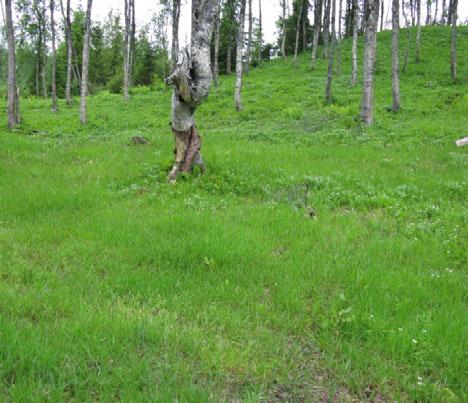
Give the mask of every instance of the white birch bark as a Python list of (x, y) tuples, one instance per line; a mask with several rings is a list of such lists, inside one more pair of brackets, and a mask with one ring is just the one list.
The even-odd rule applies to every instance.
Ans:
[(262, 47), (263, 41), (262, 22), (262, 2), (263, 1), (259, 0), (259, 26), (258, 45), (258, 62), (261, 66), (262, 60)]
[(325, 99), (327, 103), (332, 103), (332, 89), (333, 69), (335, 48), (336, 38), (335, 22), (336, 6), (336, 0), (332, 0), (331, 11), (331, 29), (332, 27), (331, 36), (330, 46), (329, 53), (329, 59), (327, 75), (327, 82), (325, 94)]
[(219, 83), (219, 60), (220, 38), (221, 16), (221, 2), (222, 1), (218, 0), (216, 17), (215, 22), (215, 36), (214, 53), (213, 76), (213, 81), (216, 88)]
[(71, 31), (71, 13), (70, 0), (67, 0), (65, 13), (63, 5), (63, 0), (60, 0), (60, 4), (65, 28), (65, 32), (67, 53), (67, 60), (66, 81), (65, 92), (66, 104), (71, 107), (72, 103), (71, 89), (72, 83), (72, 73), (74, 73), (73, 68), (73, 51)]
[(399, 0), (392, 0), (392, 111), (397, 112), (400, 108), (400, 93), (399, 70), (399, 28), (400, 30), (399, 21)]
[(212, 78), (210, 55), (210, 43), (212, 35), (214, 17), (216, 13), (217, 0), (192, 0), (192, 26), (190, 50), (186, 48), (179, 53), (177, 65), (173, 74), (165, 82), (174, 85), (175, 89), (172, 100), (172, 127), (175, 139), (175, 161), (172, 169), (168, 176), (169, 181), (174, 182), (179, 172), (188, 172), (197, 164), (204, 170), (204, 164), (200, 154), (201, 139), (195, 126), (194, 114), (198, 106), (202, 104), (207, 97), (211, 86)]
[(248, 74), (250, 70), (251, 58), (252, 37), (253, 27), (253, 21), (252, 4), (252, 0), (248, 0), (248, 6), (249, 4), (248, 11), (249, 9), (248, 16), (248, 23), (249, 21), (248, 30), (248, 39), (246, 53), (246, 58), (245, 73)]
[(236, 70), (235, 98), (235, 106), (237, 111), (242, 110), (242, 93), (243, 71), (243, 60), (244, 38), (245, 11), (246, 7), (246, 0), (240, 0), (239, 28), (238, 32), (237, 41)]
[(286, 0), (282, 0), (281, 4), (282, 8), (282, 33), (281, 50), (282, 58), (285, 59), (286, 57), (285, 49), (286, 37)]
[(179, 53), (179, 37), (178, 39), (179, 28), (180, 10), (181, 4), (180, 0), (173, 0), (172, 17), (172, 39), (171, 56), (173, 69), (175, 69), (177, 62), (177, 57)]
[(313, 40), (311, 58), (311, 66), (310, 64), (311, 69), (315, 69), (317, 56), (318, 42), (321, 28), (322, 14), (322, 8), (323, 0), (315, 0), (314, 15), (314, 25)]
[(300, 5), (300, 7), (297, 21), (296, 32), (295, 44), (294, 61), (294, 66), (297, 66), (297, 62), (299, 46), (299, 41), (300, 31), (302, 16), (303, 0), (301, 0)]
[(90, 41), (91, 27), (91, 20), (92, 0), (87, 0), (87, 7), (85, 21), (85, 29), (83, 49), (82, 65), (81, 84), (80, 114), (80, 121), (83, 125), (87, 123), (87, 102), (88, 82), (89, 52)]
[(56, 77), (56, 46), (55, 27), (54, 14), (55, 8), (55, 4), (54, 0), (50, 0), (50, 7), (51, 29), (52, 53), (51, 67), (52, 69), (51, 75), (52, 75), (51, 79), (52, 101), (52, 112), (58, 112), (57, 100)]
[(12, 0), (5, 0), (6, 25), (8, 41), (8, 106), (7, 110), (8, 118), (8, 128), (13, 129), (19, 122), (19, 112), (17, 115), (17, 107), (16, 76), (16, 61), (15, 48), (14, 29), (12, 17)]
[(364, 11), (364, 24), (365, 28), (364, 39), (363, 79), (363, 94), (361, 108), (361, 118), (366, 125), (373, 125), (373, 119), (374, 87), (374, 75), (376, 52), (376, 36), (379, 12), (379, 0), (367, 0)]
[(354, 13), (353, 24), (352, 47), (352, 71), (351, 84), (354, 88), (357, 82), (357, 72), (358, 68), (357, 53), (358, 26), (359, 4), (358, 0), (353, 0), (354, 4)]

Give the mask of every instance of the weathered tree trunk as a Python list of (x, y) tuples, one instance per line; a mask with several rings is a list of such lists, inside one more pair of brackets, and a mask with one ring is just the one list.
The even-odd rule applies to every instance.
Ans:
[(392, 101), (392, 111), (397, 112), (400, 108), (400, 94), (399, 71), (399, 28), (400, 30), (399, 21), (399, 0), (392, 0)]
[(252, 3), (252, 0), (248, 0), (249, 8), (249, 14), (248, 19), (249, 23), (248, 30), (248, 40), (247, 45), (246, 60), (245, 73), (248, 74), (250, 70), (251, 56), (252, 39), (253, 25)]
[(330, 10), (331, 0), (324, 0), (325, 2), (325, 10), (323, 20), (323, 31), (322, 35), (323, 39), (323, 56), (325, 59), (328, 58), (328, 51), (330, 38)]
[(421, 44), (421, 0), (416, 0), (416, 4), (417, 10), (416, 9), (417, 17), (417, 25), (416, 44), (416, 62), (420, 62)]
[(336, 4), (336, 0), (332, 0), (331, 28), (332, 27), (330, 48), (329, 53), (329, 59), (327, 77), (327, 82), (325, 94), (325, 99), (327, 103), (332, 103), (332, 88), (333, 68), (335, 48), (336, 36), (335, 24)]
[(11, 0), (5, 0), (6, 25), (8, 40), (8, 111), (8, 128), (13, 129), (19, 122), (19, 110), (17, 114), (17, 99), (16, 76), (16, 63), (15, 46), (14, 29), (12, 17), (12, 4)]
[(364, 34), (365, 38), (364, 49), (363, 72), (363, 93), (361, 109), (361, 118), (366, 125), (373, 125), (374, 76), (376, 52), (376, 36), (379, 12), (379, 0), (367, 0), (365, 9), (364, 10), (365, 30)]
[(51, 29), (52, 51), (52, 76), (51, 80), (52, 80), (51, 84), (52, 96), (52, 112), (58, 112), (57, 100), (56, 79), (56, 58), (55, 25), (54, 16), (55, 4), (54, 0), (50, 0), (50, 7)]
[(281, 4), (282, 6), (282, 33), (281, 50), (282, 58), (285, 59), (286, 55), (285, 51), (286, 37), (286, 0), (282, 0)]
[(261, 0), (259, 0), (259, 34), (258, 43), (259, 41), (258, 48), (258, 61), (260, 65), (262, 62), (262, 44), (263, 40), (262, 23), (262, 4)]
[(295, 48), (294, 57), (294, 65), (297, 66), (297, 62), (299, 46), (300, 29), (301, 25), (302, 10), (303, 4), (303, 0), (301, 0), (300, 7), (300, 9), (298, 15), (296, 30)]
[(172, 17), (172, 41), (171, 54), (172, 66), (175, 70), (177, 62), (177, 57), (179, 53), (179, 39), (178, 35), (179, 31), (179, 24), (180, 16), (181, 0), (173, 0)]
[(175, 139), (175, 163), (167, 178), (171, 181), (175, 181), (179, 172), (188, 172), (197, 164), (204, 171), (204, 164), (200, 154), (201, 140), (195, 125), (194, 114), (198, 106), (202, 104), (208, 95), (212, 79), (210, 56), (210, 40), (212, 35), (213, 21), (216, 11), (216, 0), (192, 0), (192, 26), (190, 51), (186, 49), (180, 51), (176, 69), (166, 82), (174, 85), (174, 90), (172, 102), (172, 127)]
[(71, 30), (71, 13), (70, 0), (67, 0), (66, 13), (65, 13), (62, 0), (60, 0), (62, 15), (64, 21), (66, 42), (67, 54), (67, 64), (66, 83), (65, 92), (66, 104), (71, 107), (72, 103), (71, 88), (72, 84), (72, 72), (74, 73), (72, 64), (73, 52)]
[(80, 115), (80, 121), (83, 125), (87, 123), (87, 97), (88, 87), (87, 83), (88, 77), (89, 55), (90, 38), (91, 30), (91, 20), (92, 0), (87, 0), (87, 6), (85, 22), (85, 30), (83, 48), (82, 64), (81, 85)]
[(217, 7), (217, 11), (215, 21), (215, 41), (214, 52), (213, 75), (213, 80), (216, 87), (219, 85), (219, 58), (220, 40), (221, 12), (221, 0), (218, 0)]
[(457, 49), (456, 45), (457, 33), (457, 18), (458, 0), (452, 0), (451, 11), (451, 18), (450, 18), (452, 26), (451, 31), (451, 78), (454, 83), (457, 79)]
[(436, 0), (435, 2), (435, 6), (434, 17), (432, 23), (434, 25), (438, 24), (437, 23), (438, 8), (439, 0)]
[(351, 84), (354, 88), (357, 82), (357, 72), (358, 68), (357, 55), (357, 45), (359, 21), (358, 22), (359, 8), (359, 4), (358, 0), (353, 0), (353, 8), (354, 16), (353, 21), (352, 54), (352, 73)]
[(322, 0), (315, 0), (314, 15), (314, 25), (313, 40), (311, 58), (311, 69), (315, 69), (317, 56), (318, 42), (321, 29), (322, 13)]
[(236, 73), (235, 96), (235, 106), (237, 111), (242, 110), (242, 100), (241, 100), (243, 72), (243, 58), (244, 36), (245, 13), (246, 5), (246, 0), (240, 0), (239, 26), (237, 38), (237, 44), (236, 67)]

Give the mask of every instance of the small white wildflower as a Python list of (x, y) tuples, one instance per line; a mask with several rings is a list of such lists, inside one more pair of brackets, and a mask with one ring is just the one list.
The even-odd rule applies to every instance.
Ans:
[(421, 381), (419, 381), (416, 383), (420, 386), (424, 385), (425, 384)]
[(416, 339), (412, 339), (412, 343), (415, 344), (419, 343), (418, 342)]
[(446, 268), (446, 271), (449, 273), (451, 273), (455, 270), (448, 268)]
[(403, 328), (399, 327), (401, 328), (398, 328), (398, 331), (401, 332), (403, 331)]
[(371, 319), (374, 318), (374, 315), (371, 314), (370, 317)]

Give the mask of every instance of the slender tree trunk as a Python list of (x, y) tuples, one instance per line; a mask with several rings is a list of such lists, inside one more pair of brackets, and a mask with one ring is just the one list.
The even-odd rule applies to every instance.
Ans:
[(416, 4), (417, 0), (410, 0), (410, 6), (411, 24), (413, 28), (416, 24), (415, 22), (416, 20), (416, 11), (415, 13)]
[(431, 23), (431, 17), (432, 5), (431, 0), (426, 0), (426, 26), (430, 25)]
[(451, 18), (450, 18), (452, 26), (451, 29), (451, 78), (454, 83), (457, 79), (457, 49), (456, 45), (457, 33), (457, 20), (458, 0), (452, 0), (451, 11)]
[(179, 51), (179, 39), (178, 35), (179, 31), (179, 24), (180, 16), (181, 0), (173, 0), (172, 17), (172, 45), (171, 52), (172, 66), (175, 70), (178, 55)]
[(16, 85), (16, 65), (15, 46), (14, 29), (12, 17), (12, 4), (11, 0), (5, 0), (6, 24), (8, 40), (8, 115), (8, 128), (13, 129), (19, 122), (19, 115), (17, 98)]
[(88, 77), (89, 53), (90, 40), (91, 28), (91, 20), (92, 0), (87, 0), (87, 6), (85, 22), (85, 30), (83, 48), (82, 66), (81, 83), (81, 90), (80, 113), (80, 121), (83, 125), (87, 123), (87, 97), (88, 87), (87, 83)]
[(417, 25), (416, 44), (416, 62), (420, 62), (421, 44), (421, 0), (416, 0), (416, 4), (417, 10), (416, 9), (417, 15)]
[(411, 43), (411, 33), (409, 25), (409, 21), (405, 12), (405, 0), (402, 0), (402, 13), (405, 20), (405, 24), (407, 36), (407, 44), (405, 50), (403, 62), (402, 73), (406, 72), (406, 71), (408, 64), (409, 58), (409, 54)]
[(437, 23), (438, 8), (439, 0), (436, 0), (435, 3), (435, 8), (434, 17), (432, 23), (434, 25), (438, 24)]
[(67, 64), (66, 83), (65, 92), (66, 104), (71, 107), (72, 103), (71, 89), (72, 83), (72, 72), (74, 73), (72, 65), (73, 61), (73, 52), (71, 30), (71, 13), (70, 0), (67, 0), (66, 7), (66, 14), (63, 5), (63, 0), (60, 0), (60, 4), (65, 28), (65, 33), (67, 53)]
[(262, 44), (263, 40), (262, 23), (262, 0), (259, 0), (259, 35), (258, 42), (259, 40), (258, 49), (258, 61), (260, 65), (262, 62)]
[(308, 40), (308, 24), (307, 26), (308, 20), (308, 14), (309, 0), (305, 0), (304, 2), (303, 0), (302, 13), (302, 32), (303, 30), (302, 52), (305, 52), (307, 48)]
[[(48, 98), (47, 84), (46, 77), (46, 62), (44, 59), (42, 66), (42, 74), (41, 72), (42, 80), (42, 88), (44, 100)], [(45, 60), (45, 57), (44, 58)]]
[(294, 65), (297, 66), (297, 62), (299, 46), (300, 29), (301, 25), (302, 10), (303, 4), (303, 0), (301, 0), (300, 6), (300, 10), (298, 14), (297, 24), (296, 29), (295, 50), (294, 55)]
[(51, 84), (52, 94), (52, 112), (57, 112), (58, 110), (57, 102), (56, 79), (56, 53), (55, 30), (55, 25), (54, 16), (55, 4), (54, 0), (50, 0), (50, 7), (51, 29), (52, 51), (52, 80)]
[(252, 3), (252, 0), (248, 0), (249, 9), (248, 22), (249, 20), (248, 33), (248, 38), (247, 49), (246, 58), (245, 73), (248, 74), (250, 70), (251, 56), (252, 37), (253, 25)]
[(133, 87), (133, 77), (134, 65), (135, 43), (136, 26), (135, 13), (135, 0), (130, 0), (131, 8), (131, 24), (130, 39), (129, 66), (129, 87)]
[(381, 10), (380, 15), (381, 13), (380, 28), (380, 32), (384, 31), (383, 30), (384, 24), (384, 0), (380, 0), (381, 2)]
[(323, 31), (322, 35), (323, 39), (323, 56), (326, 60), (328, 57), (328, 52), (330, 37), (329, 39), (330, 33), (330, 10), (331, 0), (324, 0), (325, 2), (325, 10), (323, 20), (324, 20), (323, 25)]
[(322, 0), (315, 0), (314, 15), (314, 26), (313, 39), (311, 59), (311, 69), (315, 69), (317, 56), (318, 42), (320, 34), (321, 29), (322, 13)]
[(340, 76), (341, 72), (341, 52), (342, 32), (342, 0), (339, 0), (339, 4), (338, 23), (338, 36), (337, 41), (338, 39), (337, 46), (337, 55), (338, 69), (338, 73)]
[(214, 55), (213, 78), (214, 84), (216, 88), (219, 83), (219, 56), (220, 40), (221, 12), (221, 2), (222, 1), (218, 0), (217, 7), (217, 11), (215, 21), (215, 40)]
[(236, 72), (235, 97), (235, 106), (237, 111), (243, 110), (241, 98), (242, 89), (243, 67), (243, 60), (244, 30), (245, 18), (246, 0), (241, 0), (240, 4), (239, 25), (237, 40)]
[[(123, 68), (124, 76), (123, 85), (124, 101), (127, 102), (129, 101), (129, 89), (131, 78), (132, 54), (132, 31), (133, 27), (132, 24), (133, 8), (133, 4), (132, 0), (124, 0), (124, 18), (125, 22), (124, 33), (124, 64)], [(176, 5), (174, 1), (174, 8)]]
[(227, 51), (226, 66), (226, 72), (228, 75), (231, 74), (232, 70), (232, 44), (231, 31), (229, 34)]
[(357, 63), (357, 45), (359, 21), (358, 22), (359, 8), (359, 4), (358, 0), (353, 0), (353, 14), (354, 12), (353, 21), (352, 54), (352, 73), (351, 84), (353, 87), (356, 85), (357, 79), (358, 61)]
[(400, 30), (399, 21), (399, 0), (392, 0), (392, 100), (393, 98), (392, 107), (392, 111), (397, 112), (400, 108), (400, 93), (399, 70), (399, 28)]
[(335, 48), (336, 36), (335, 24), (336, 4), (336, 0), (332, 0), (331, 26), (332, 30), (331, 35), (331, 40), (329, 54), (329, 58), (327, 78), (327, 82), (325, 94), (326, 103), (330, 104), (332, 101), (332, 88), (333, 68)]
[(216, 11), (216, 0), (192, 0), (192, 23), (191, 46), (190, 53), (187, 48), (180, 52), (176, 70), (165, 82), (169, 84), (173, 84), (175, 89), (172, 101), (172, 127), (175, 139), (175, 163), (167, 178), (171, 182), (175, 181), (179, 172), (189, 172), (196, 164), (204, 171), (204, 164), (200, 154), (201, 140), (195, 125), (194, 114), (197, 108), (207, 98), (212, 79), (210, 56), (210, 40), (212, 35), (213, 21)]
[(379, 0), (367, 0), (366, 5), (366, 9), (364, 10), (365, 30), (364, 34), (365, 38), (364, 49), (363, 74), (363, 93), (361, 111), (361, 118), (366, 125), (373, 125), (374, 76), (376, 50), (376, 36), (379, 13)]
[(442, 5), (441, 20), (441, 24), (444, 25), (445, 25), (446, 21), (446, 0), (442, 0)]
[(286, 57), (285, 47), (286, 41), (286, 0), (282, 0), (282, 33), (281, 50), (282, 58), (285, 59)]

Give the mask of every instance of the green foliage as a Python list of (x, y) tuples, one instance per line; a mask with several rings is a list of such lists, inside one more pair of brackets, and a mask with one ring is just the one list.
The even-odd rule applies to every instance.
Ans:
[[(62, 100), (59, 114), (52, 114), (49, 102), (38, 98), (22, 99), (23, 124), (17, 132), (0, 132), (0, 400), (205, 401), (320, 401), (324, 396), (369, 401), (466, 401), (466, 283), (467, 240), (466, 188), (467, 150), (454, 146), (454, 140), (466, 134), (467, 107), (468, 28), (458, 30), (460, 82), (450, 84), (449, 55), (450, 30), (441, 26), (423, 29), (422, 62), (410, 65), (401, 78), (402, 109), (397, 115), (387, 111), (391, 103), (390, 32), (379, 33), (374, 128), (362, 127), (358, 120), (361, 87), (350, 88), (350, 42), (342, 43), (342, 74), (334, 76), (334, 105), (323, 105), (327, 63), (321, 59), (313, 72), (309, 70), (310, 55), (302, 55), (294, 71), (291, 59), (270, 61), (244, 78), (244, 111), (237, 113), (233, 106), (234, 77), (224, 77), (196, 114), (208, 173), (187, 175), (171, 186), (165, 178), (173, 157), (173, 140), (169, 125), (171, 92), (156, 81), (151, 88), (136, 87), (131, 102), (124, 105), (121, 96), (103, 92), (89, 98), (89, 125), (79, 125), (78, 105), (68, 109)], [(132, 145), (131, 136), (148, 137), (149, 145)]]

